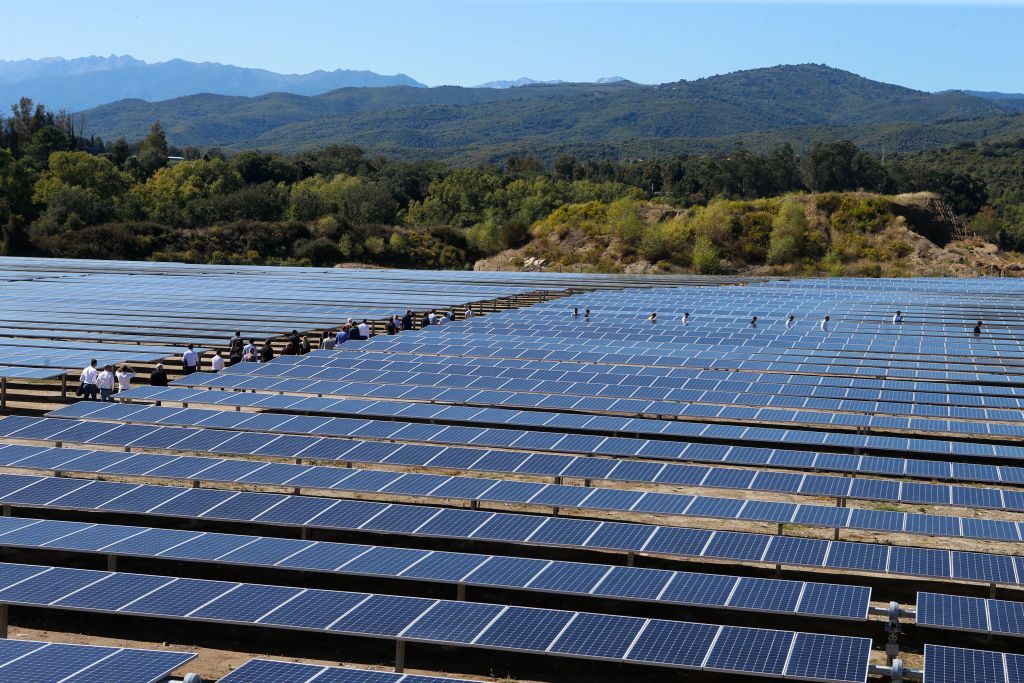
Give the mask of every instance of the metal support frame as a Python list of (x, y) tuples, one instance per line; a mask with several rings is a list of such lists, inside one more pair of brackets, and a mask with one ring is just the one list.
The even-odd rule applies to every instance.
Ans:
[(397, 639), (395, 646), (395, 673), (403, 673), (405, 666), (406, 640)]
[(0, 638), (8, 638), (9, 611), (9, 605), (4, 604), (0, 606)]

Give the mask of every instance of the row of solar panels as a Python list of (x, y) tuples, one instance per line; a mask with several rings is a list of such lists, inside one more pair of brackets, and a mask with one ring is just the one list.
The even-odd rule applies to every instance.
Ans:
[[(564, 452), (661, 459), (677, 459), (687, 443), (717, 443), (773, 447), (781, 442), (806, 448), (825, 447), (837, 451), (888, 455), (895, 451), (944, 457), (1024, 459), (1024, 447), (1006, 444), (795, 429), (600, 415), (592, 415), (460, 406), (435, 406), (421, 402), (408, 402), (403, 406), (393, 401), (350, 402), (360, 408), (360, 414), (378, 419), (330, 418), (331, 430), (323, 433), (379, 439), (393, 439)], [(303, 393), (329, 394), (334, 385), (320, 386), (301, 380), (277, 381), (271, 377), (268, 382), (281, 392), (295, 393), (294, 384), (303, 386)], [(404, 417), (437, 420), (442, 410), (447, 421), (509, 426), (433, 425), (378, 418)], [(586, 410), (588, 399), (572, 399), (577, 411)], [(436, 394), (458, 404), (457, 390), (445, 390), (451, 394)], [(561, 408), (565, 401), (548, 400), (546, 408)], [(239, 384), (259, 384), (263, 378), (249, 377)], [(432, 389), (420, 388), (425, 400), (436, 393)], [(614, 436), (621, 433), (647, 435), (655, 438)], [(233, 383), (234, 377), (224, 382), (203, 382), (204, 386)], [(565, 430), (585, 430), (589, 433), (573, 433)], [(410, 391), (414, 399), (421, 395)]]
[(78, 645), (0, 638), (0, 680), (13, 682), (38, 683), (106, 683), (113, 681), (120, 683), (156, 683), (195, 658), (196, 654), (131, 648)]
[[(341, 445), (332, 440), (316, 446), (310, 439), (344, 437), (375, 441), (401, 441), (488, 448), (637, 458), (650, 461), (690, 460), (785, 467), (920, 476), (941, 479), (951, 476), (976, 481), (1001, 474), (1004, 481), (1020, 481), (1018, 468), (1001, 467), (998, 471), (991, 465), (890, 458), (884, 445), (897, 446), (906, 439), (891, 437), (870, 437), (875, 450), (886, 455), (875, 458), (843, 454), (736, 447), (743, 457), (727, 458), (729, 446), (692, 442), (541, 431), (322, 416), (231, 411), (132, 404), (96, 405), (82, 402), (50, 413), (62, 416), (88, 415), (93, 419), (128, 421), (136, 424), (109, 434), (99, 426), (80, 426), (65, 420), (11, 416), (0, 420), (0, 436), (29, 440), (52, 440), (73, 443), (97, 443), (144, 448), (193, 448), (207, 452), (253, 454), (257, 451), (224, 450), (225, 440), (209, 432), (209, 428), (267, 432), (250, 438), (253, 448), (266, 455), (334, 460)], [(219, 397), (216, 391), (195, 399), (200, 403), (280, 409), (296, 412), (324, 412), (336, 399), (267, 396), (256, 400), (242, 393)], [(582, 421), (589, 425), (615, 424), (623, 418), (523, 412), (518, 415), (549, 420), (546, 426), (568, 429)], [(993, 447), (1001, 457), (1021, 447), (957, 442), (914, 440), (922, 450), (930, 443), (945, 444), (956, 454), (978, 459)], [(763, 428), (742, 428), (753, 436), (765, 436), (754, 443), (808, 444), (801, 432)], [(437, 412), (437, 405), (409, 403), (401, 414), (415, 419)], [(168, 431), (155, 435), (146, 425), (174, 425), (189, 432)], [(475, 414), (481, 409), (446, 406), (446, 414)], [(707, 435), (709, 428), (727, 426), (668, 423), (696, 427)], [(180, 392), (191, 398), (190, 390), (171, 389), (162, 401)], [(390, 402), (380, 402), (382, 411), (390, 407)], [(938, 455), (950, 455), (935, 448)], [(275, 445), (265, 449), (272, 438)]]
[[(364, 362), (380, 362), (385, 370), (388, 362), (434, 365), (440, 374), (449, 365), (464, 368), (471, 374), (491, 368), (522, 369), (540, 371), (581, 373), (579, 377), (587, 382), (611, 384), (627, 383), (632, 378), (670, 379), (669, 387), (684, 387), (684, 380), (706, 380), (706, 384), (692, 384), (692, 388), (710, 390), (721, 388), (728, 390), (744, 390), (749, 383), (752, 389), (762, 385), (775, 385), (790, 387), (800, 395), (885, 401), (902, 401), (942, 403), (950, 396), (966, 401), (973, 397), (1024, 397), (1024, 387), (1001, 385), (963, 384), (833, 376), (792, 375), (772, 373), (750, 373), (739, 375), (732, 371), (648, 366), (641, 366), (483, 357), (454, 357), (372, 351), (362, 344), (340, 347), (334, 351), (315, 350), (306, 355), (278, 357), (271, 365), (245, 365), (233, 367), (232, 372), (249, 372), (255, 368), (276, 373), (281, 366), (293, 365), (329, 367), (349, 367)], [(820, 393), (839, 389), (856, 391), (869, 390), (878, 393)], [(992, 407), (1022, 407), (1024, 403), (1008, 403)], [(734, 385), (723, 383), (736, 380), (737, 376), (743, 378), (741, 383)], [(770, 387), (766, 393), (786, 393)], [(338, 351), (358, 351), (358, 353), (338, 353)], [(913, 392), (912, 396), (900, 395), (904, 392)], [(967, 403), (963, 405), (982, 405), (978, 403)]]
[(857, 621), (866, 620), (872, 590), (867, 587), (662, 570), (598, 564), (302, 540), (128, 526), (4, 517), (0, 519), (0, 546), (103, 554), (305, 571), (531, 591), (545, 593), (733, 610), (765, 612)]
[[(1011, 542), (1024, 540), (1023, 522), (793, 503), (576, 486), (495, 479), (291, 464), (274, 464), (242, 460), (100, 451), (78, 456), (56, 468), (54, 461), (63, 458), (58, 450), (32, 459), (18, 457), (15, 467), (24, 469), (169, 479), (215, 483), (244, 483), (260, 485), (330, 490), (340, 492), (505, 505), (512, 504), (564, 508), (585, 513), (622, 512), (807, 526)], [(236, 437), (225, 431), (220, 433), (224, 439)], [(188, 447), (182, 451), (206, 450)]]
[[(680, 418), (690, 420), (705, 419), (840, 429), (870, 429), (881, 432), (910, 431), (928, 436), (948, 434), (1005, 438), (1024, 436), (1024, 411), (990, 411), (998, 415), (986, 415), (987, 411), (979, 409), (953, 409), (981, 421), (947, 420), (926, 417), (885, 415), (885, 404), (865, 404), (860, 408), (867, 413), (829, 412), (828, 399), (809, 399), (807, 411), (781, 406), (759, 407), (742, 404), (760, 402), (749, 394), (713, 395), (714, 403), (701, 403), (702, 395), (680, 401), (649, 400), (578, 395), (579, 388), (566, 392), (551, 388), (537, 394), (522, 380), (496, 380), (486, 377), (475, 378), (471, 375), (437, 375), (397, 373), (351, 370), (335, 373), (346, 379), (299, 379), (251, 374), (218, 374), (214, 380), (190, 375), (174, 382), (175, 386), (198, 386), (321, 395), (325, 394), (456, 403), (461, 405), (496, 406), (532, 409), (541, 408), (632, 415), (655, 415), (670, 419)], [(650, 426), (651, 422), (634, 423), (623, 420), (621, 431), (632, 433), (661, 433), (647, 429), (633, 429), (635, 425)], [(916, 412), (904, 404), (896, 404), (904, 414)], [(664, 428), (665, 422), (654, 422)]]
[(219, 679), (218, 683), (319, 683), (473, 683), (466, 680), (368, 670), (261, 659), (252, 659)]
[[(476, 337), (472, 343), (459, 344), (429, 343), (418, 337), (414, 340), (405, 339), (410, 335), (387, 337), (379, 335), (364, 343), (369, 350), (429, 354), (444, 356), (492, 357), (643, 365), (660, 365), (668, 367), (724, 367), (708, 363), (693, 363), (687, 358), (586, 351), (579, 350), (580, 345), (551, 343), (538, 347), (532, 345), (527, 347), (500, 342), (489, 345), (481, 344)], [(977, 373), (928, 370), (867, 368), (847, 366), (838, 371), (827, 363), (778, 363), (754, 361), (731, 361), (723, 366), (736, 371), (766, 371), (782, 373), (825, 374), (842, 374), (854, 376), (947, 381), (1007, 383), (1007, 377), (1001, 373)], [(393, 340), (384, 344), (383, 339)]]
[(816, 681), (865, 682), (871, 649), (871, 639), (784, 631), (445, 600), (299, 588), (16, 564), (0, 564), (0, 603), (113, 614), (268, 627), (457, 646), (748, 675), (766, 675)]
[(922, 592), (918, 592), (916, 622), (920, 626), (959, 631), (1016, 637), (1024, 637), (1024, 603), (1012, 601)]
[(976, 649), (951, 647), (926, 644), (924, 651), (924, 668), (923, 683), (1024, 683), (1024, 655), (997, 652)]
[[(320, 361), (325, 354), (310, 354), (288, 357), (293, 363), (245, 363), (229, 367), (228, 374), (236, 374), (318, 379), (348, 379), (352, 370), (360, 370), (359, 379), (365, 381), (383, 371), (390, 377), (402, 377), (402, 384), (419, 384), (411, 380), (420, 375), (429, 386), (452, 386), (450, 376), (457, 376), (462, 381), (485, 381), (493, 383), (483, 388), (655, 400), (721, 402), (755, 402), (748, 405), (778, 405), (777, 400), (790, 400), (788, 407), (823, 407), (851, 411), (890, 412), (938, 417), (957, 417), (977, 419), (998, 419), (1005, 413), (996, 408), (1024, 408), (1024, 400), (1006, 396), (964, 395), (952, 393), (938, 386), (929, 387), (929, 391), (879, 390), (783, 383), (777, 375), (769, 375), (765, 380), (705, 379), (706, 371), (671, 371), (661, 374), (612, 372), (601, 373), (475, 364), (440, 362), (452, 359), (412, 356), (417, 361), (395, 360), (389, 355), (351, 352), (333, 354), (334, 362), (327, 366)], [(577, 366), (633, 370), (633, 366)], [(525, 361), (514, 361), (519, 365), (540, 365)], [(1019, 419), (1020, 411), (1014, 410), (1008, 414)], [(807, 400), (828, 401), (820, 404), (808, 404)]]
[[(783, 331), (784, 320), (775, 323), (778, 334), (771, 334), (772, 323), (764, 322), (756, 328), (751, 325), (731, 332), (703, 333), (696, 326), (646, 323), (639, 321), (616, 321), (614, 330), (594, 321), (531, 321), (529, 312), (525, 318), (499, 320), (496, 316), (474, 319), (466, 324), (430, 329), (433, 343), (459, 344), (485, 336), (490, 340), (518, 343), (534, 337), (542, 337), (546, 343), (556, 342), (608, 346), (610, 351), (645, 350), (654, 356), (659, 351), (668, 351), (673, 357), (688, 357), (692, 363), (709, 362), (720, 365), (735, 361), (751, 360), (765, 362), (827, 362), (838, 367), (845, 366), (994, 372), (1003, 368), (1019, 368), (1019, 359), (1012, 358), (1011, 351), (1020, 349), (1011, 344), (1000, 344), (992, 355), (977, 347), (969, 325), (962, 326), (963, 341), (959, 344), (929, 342), (926, 338), (908, 339), (902, 335), (883, 349), (877, 348), (878, 330), (877, 326), (842, 331), (874, 335), (876, 344), (858, 345), (855, 349), (844, 345), (814, 343), (830, 332), (819, 331), (817, 321), (797, 323), (806, 331)], [(971, 351), (977, 362), (973, 363), (954, 353), (958, 351)], [(631, 346), (620, 346), (623, 341), (629, 341)], [(843, 325), (839, 320), (830, 325)], [(897, 326), (899, 333), (905, 328)]]
[[(274, 414), (209, 411), (191, 409), (186, 413), (163, 407), (168, 412), (147, 418), (159, 421), (150, 426), (139, 424), (110, 427), (108, 422), (62, 423), (53, 419), (19, 418), (0, 423), (0, 434), (11, 439), (40, 440), (177, 451), (196, 451), (232, 456), (255, 455), (263, 459), (377, 463), (472, 471), (693, 486), (938, 505), (952, 505), (984, 509), (1024, 510), (1024, 493), (1015, 490), (784, 472), (550, 454), (481, 450), (468, 448), (311, 437), (294, 439), (285, 415)], [(896, 459), (877, 468), (867, 462), (869, 456), (847, 456), (854, 466), (887, 474), (907, 474), (927, 478), (970, 480), (985, 475), (1015, 484), (1021, 481), (1024, 469)], [(168, 425), (186, 419), (216, 428), (197, 431), (180, 426), (155, 433), (158, 423)], [(781, 450), (776, 465), (795, 467)], [(705, 451), (705, 460), (715, 462), (726, 460)], [(755, 459), (736, 457), (736, 464), (753, 464)], [(97, 417), (108, 411), (99, 407)], [(301, 424), (311, 424), (306, 417)]]
[(4, 365), (0, 367), (0, 378), (5, 379), (15, 379), (38, 380), (54, 379), (65, 374), (65, 370), (61, 369), (56, 370), (47, 368), (19, 367), (15, 367)]
[(991, 584), (1024, 585), (1024, 557), (982, 552), (956, 551), (715, 530), (388, 503), (247, 492), (0, 474), (0, 504), (20, 507), (116, 514), (121, 513), (188, 520), (195, 519), (299, 528), (342, 530), (449, 540), (495, 542), (559, 548), (635, 552), (674, 557), (732, 561), (981, 582)]
[[(913, 504), (944, 505), (985, 509), (1024, 511), (1024, 494), (1018, 490), (815, 474), (804, 474), (723, 467), (622, 460), (581, 456), (477, 450), (455, 447), (338, 440), (329, 456), (304, 450), (297, 455), (280, 455), (274, 449), (278, 438), (267, 433), (258, 443), (244, 440), (263, 459), (291, 460), (297, 457), (348, 463), (356, 462), (484, 473), (512, 474), (740, 490)], [(958, 473), (971, 474), (970, 466), (950, 463), (933, 463), (941, 469), (941, 479), (965, 480)], [(228, 435), (225, 440), (209, 447), (205, 452), (229, 455), (247, 455), (239, 450), (243, 440), (228, 442)], [(929, 461), (911, 461), (913, 467), (923, 465), (915, 474), (933, 479), (935, 468), (928, 467)], [(22, 456), (14, 451), (0, 457), (7, 466), (17, 466)], [(49, 455), (49, 469), (55, 469), (76, 457), (69, 454), (64, 461), (58, 462), (59, 454)], [(990, 476), (1009, 474), (1019, 478), (1024, 472), (1005, 472), (1006, 468), (992, 468), (998, 470)], [(31, 464), (35, 451), (24, 454), (26, 464)], [(855, 462), (867, 456), (850, 456)], [(245, 429), (245, 422), (241, 421), (236, 426)], [(165, 449), (179, 450), (172, 444)]]

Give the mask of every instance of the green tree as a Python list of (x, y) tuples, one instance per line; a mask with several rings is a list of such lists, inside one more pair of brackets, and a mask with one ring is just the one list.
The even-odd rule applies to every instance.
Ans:
[(223, 195), (239, 190), (243, 184), (240, 175), (225, 161), (217, 159), (210, 161), (199, 160), (182, 162), (172, 166), (159, 169), (148, 181), (132, 190), (138, 196), (151, 219), (166, 224), (184, 226), (208, 224), (210, 217), (199, 213), (204, 201), (218, 194)]
[(167, 166), (168, 144), (165, 133), (160, 122), (156, 121), (152, 125), (148, 134), (140, 145), (138, 156), (140, 164), (147, 175), (151, 175), (158, 170)]

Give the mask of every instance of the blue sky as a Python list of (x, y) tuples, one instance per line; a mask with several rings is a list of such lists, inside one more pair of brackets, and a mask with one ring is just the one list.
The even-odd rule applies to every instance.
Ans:
[(544, 2), (537, 0), (390, 1), (300, 0), (291, 3), (263, 0), (178, 0), (156, 4), (140, 0), (54, 0), (14, 3), (4, 9), (6, 28), (0, 47), (0, 60), (98, 54), (129, 54), (150, 62), (178, 57), (290, 72), (343, 68), (407, 74), (427, 84), (474, 85), (484, 81), (527, 76), (538, 79), (590, 80), (613, 74), (648, 83), (697, 78), (735, 70), (786, 63), (821, 62), (879, 80), (930, 91), (954, 88), (1024, 92), (1024, 0), (977, 2), (825, 2), (773, 2), (766, 0), (745, 3), (612, 0)]

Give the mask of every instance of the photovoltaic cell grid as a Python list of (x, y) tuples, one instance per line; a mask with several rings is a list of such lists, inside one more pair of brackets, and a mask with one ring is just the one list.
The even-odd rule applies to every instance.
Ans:
[(80, 552), (335, 573), (504, 588), (650, 602), (792, 614), (859, 621), (866, 619), (871, 591), (868, 587), (705, 574), (618, 566), (348, 544), (102, 524), (0, 517), (0, 546)]
[(66, 644), (34, 641), (0, 639), (0, 680), (42, 683), (65, 681), (69, 683), (104, 683), (110, 681), (121, 683), (152, 683), (163, 680), (170, 674), (195, 658), (196, 654), (168, 651)]
[(996, 652), (983, 650), (926, 644), (924, 655), (924, 672), (923, 683), (1024, 683), (1024, 655)]
[[(871, 639), (585, 613), (454, 601), (296, 588), (16, 564), (0, 564), (0, 603), (108, 613), (294, 629), (621, 662), (752, 675), (795, 677), (813, 681), (866, 682)], [(684, 651), (675, 647), (680, 642), (688, 644)]]
[(1024, 638), (1024, 603), (1012, 601), (920, 592), (917, 595), (917, 622), (919, 626)]
[[(593, 510), (611, 510), (721, 519), (731, 519), (910, 533), (917, 535), (1016, 542), (1022, 538), (1017, 522), (948, 516), (671, 494), (643, 493), (591, 487), (466, 477), (301, 465), (276, 465), (244, 460), (230, 460), (99, 451), (83, 456), (76, 452), (66, 459), (56, 450), (34, 461), (15, 451), (0, 451), (14, 456), (14, 466), (23, 469), (60, 470), (64, 472), (156, 477), (215, 482), (241, 482), (271, 485), (330, 489), (353, 493), (390, 495), (507, 504), (511, 503)], [(160, 449), (188, 452), (214, 450), (217, 442), (240, 442), (255, 456), (262, 452), (251, 437), (260, 435), (215, 429), (191, 433), (185, 428), (155, 427), (140, 435), (137, 425), (128, 425), (128, 440), (118, 445), (144, 444), (146, 435), (169, 439), (159, 445)], [(85, 440), (95, 443), (104, 441), (103, 434), (119, 429), (111, 423), (48, 419), (23, 418), (34, 423), (8, 434), (12, 438)], [(280, 434), (270, 441), (270, 446), (284, 440), (283, 450), (290, 453), (295, 444)], [(307, 441), (293, 457), (309, 453)], [(74, 435), (83, 433), (100, 434), (89, 438)]]
[[(333, 437), (328, 440), (278, 439), (276, 434), (305, 434), (310, 431), (338, 432), (331, 418), (298, 418), (293, 414), (276, 415), (166, 408), (146, 409), (138, 406), (102, 405), (82, 402), (51, 412), (49, 416), (82, 417), (164, 425), (190, 425), (220, 429), (265, 430), (269, 433), (246, 441), (254, 451), (277, 440), (261, 457), (288, 459), (302, 457), (349, 462), (386, 463), (501, 473), (521, 473), (649, 483), (687, 484), (692, 486), (898, 502), (1016, 510), (1024, 510), (1024, 499), (1018, 491), (813, 474), (808, 476), (744, 469), (706, 467), (660, 462), (620, 463), (621, 458), (597, 459), (593, 457), (551, 453), (536, 454), (502, 451), (460, 450), (460, 446), (379, 442), (371, 443)], [(978, 480), (1024, 483), (1024, 469), (990, 465), (771, 450), (688, 444), (679, 446), (680, 455), (692, 450), (693, 460), (754, 465), (769, 462), (789, 469), (866, 471), (931, 479)], [(319, 403), (330, 399), (263, 399), (255, 395), (200, 391), (210, 397), (209, 402), (222, 406), (249, 405), (253, 398), (276, 411), (282, 403), (294, 403), (294, 409), (321, 412)], [(238, 442), (227, 435), (218, 443), (204, 442), (204, 453), (245, 454), (229, 448)], [(0, 432), (18, 439), (17, 422), (0, 423)], [(203, 402), (179, 394), (187, 389), (159, 390), (187, 403)], [(422, 431), (411, 426), (403, 430), (411, 439), (422, 438)], [(581, 446), (592, 438), (584, 436), (576, 441)], [(290, 450), (280, 451), (284, 442), (293, 445)], [(530, 460), (536, 460), (543, 469), (536, 470)], [(245, 400), (230, 401), (234, 395)], [(439, 431), (427, 425), (423, 430)]]
[(835, 569), (1013, 585), (1024, 583), (1024, 558), (990, 553), (955, 551), (734, 532), (457, 509), (296, 496), (41, 477), (0, 475), (0, 502), (16, 507), (64, 509), (264, 524), (275, 526), (339, 529), (427, 537), (646, 553), (658, 555)]
[[(609, 489), (467, 477), (401, 473), (388, 471), (285, 464), (273, 465), (254, 461), (151, 454), (128, 455), (116, 451), (72, 452), (70, 459), (58, 448), (32, 460), (17, 450), (0, 450), (0, 464), (4, 454), (14, 455), (14, 466), (22, 469), (159, 478), (220, 483), (243, 483), (417, 497), (508, 504), (512, 503), (600, 511), (627, 511), (704, 518), (741, 520), (833, 528), (865, 529), (885, 532), (1017, 542), (1022, 538), (1019, 523), (958, 517), (665, 493), (621, 491)], [(161, 444), (160, 448), (188, 451), (213, 449), (195, 437), (222, 441), (246, 436), (220, 430), (206, 430), (186, 437), (187, 431), (173, 437), (179, 444)], [(74, 426), (59, 429), (58, 437), (80, 427), (106, 432), (116, 428), (109, 423), (90, 423), (50, 419), (50, 423), (66, 423)], [(137, 433), (132, 432), (131, 443), (141, 443)], [(158, 428), (166, 434), (176, 428)], [(27, 428), (15, 432), (13, 436), (26, 433)]]
[(260, 659), (255, 659), (247, 662), (220, 679), (218, 683), (266, 683), (271, 680), (281, 683), (313, 683), (314, 679), (320, 683), (471, 683), (463, 679), (382, 672), (344, 667), (335, 667)]

